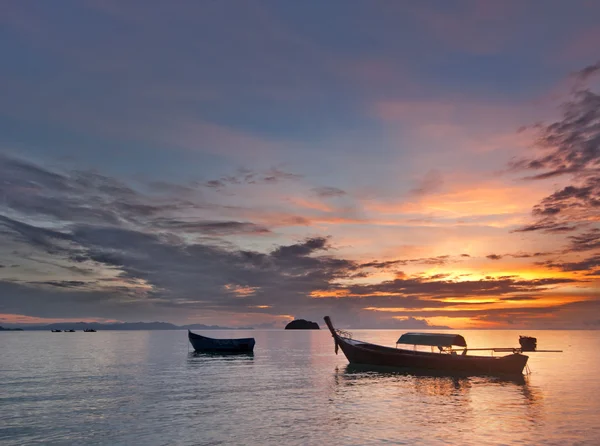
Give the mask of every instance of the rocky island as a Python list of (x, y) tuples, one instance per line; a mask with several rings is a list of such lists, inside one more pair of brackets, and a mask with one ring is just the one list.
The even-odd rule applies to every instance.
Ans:
[(320, 329), (319, 325), (315, 322), (309, 321), (303, 319), (299, 319), (291, 322), (287, 324), (285, 328), (286, 330), (291, 329)]

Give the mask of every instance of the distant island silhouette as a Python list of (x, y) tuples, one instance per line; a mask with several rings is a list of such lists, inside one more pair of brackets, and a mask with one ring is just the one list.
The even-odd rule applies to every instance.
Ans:
[(320, 329), (319, 325), (315, 322), (309, 321), (303, 319), (300, 319), (292, 321), (291, 322), (287, 324), (285, 328), (286, 330), (291, 329)]
[(117, 323), (75, 322), (66, 322), (62, 323), (55, 323), (43, 325), (35, 325), (27, 326), (23, 325), (17, 328), (4, 328), (0, 327), (0, 330), (7, 331), (11, 331), (34, 330), (38, 331), (65, 330), (74, 330), (78, 331), (89, 330), (159, 330), (184, 330), (188, 329), (193, 330), (244, 330), (254, 329), (251, 327), (235, 328), (227, 327), (223, 327), (215, 325), (193, 324), (179, 326), (174, 324), (163, 322), (129, 322)]
[(21, 328), (6, 328), (2, 326), (0, 326), (0, 331), (23, 331), (23, 329)]

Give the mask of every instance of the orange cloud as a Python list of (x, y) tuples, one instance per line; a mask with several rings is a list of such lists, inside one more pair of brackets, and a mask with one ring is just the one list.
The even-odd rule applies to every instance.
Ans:
[(258, 288), (256, 287), (245, 286), (233, 284), (227, 284), (223, 286), (225, 290), (233, 294), (237, 297), (241, 297), (241, 298), (250, 296), (255, 294)]

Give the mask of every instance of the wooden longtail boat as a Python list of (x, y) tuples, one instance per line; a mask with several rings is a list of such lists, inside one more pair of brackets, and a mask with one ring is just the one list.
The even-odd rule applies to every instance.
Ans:
[[(407, 333), (401, 336), (396, 344), (406, 344), (430, 346), (439, 348), (439, 353), (388, 347), (378, 345), (352, 339), (349, 334), (335, 329), (328, 315), (324, 319), (335, 341), (335, 350), (337, 355), (339, 346), (351, 365), (355, 364), (424, 370), (430, 370), (443, 373), (473, 375), (521, 375), (528, 361), (528, 356), (521, 354), (528, 348), (478, 349), (476, 350), (512, 351), (512, 353), (501, 357), (467, 355), (467, 345), (463, 337), (459, 335), (427, 333)], [(458, 355), (452, 346), (464, 347), (462, 353)]]
[(255, 344), (255, 338), (223, 339), (215, 339), (199, 335), (188, 330), (188, 339), (196, 352), (234, 353), (248, 353), (252, 352)]

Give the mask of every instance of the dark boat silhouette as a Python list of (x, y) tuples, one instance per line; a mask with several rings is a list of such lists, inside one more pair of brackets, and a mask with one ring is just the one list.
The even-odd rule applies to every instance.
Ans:
[[(336, 354), (339, 346), (351, 364), (358, 364), (375, 366), (434, 371), (444, 373), (470, 375), (521, 375), (528, 361), (528, 356), (522, 354), (522, 348), (492, 348), (475, 350), (512, 351), (512, 353), (501, 357), (467, 355), (467, 344), (462, 336), (450, 334), (422, 333), (407, 333), (401, 336), (397, 343), (403, 344), (424, 345), (438, 348), (440, 353), (387, 347), (352, 339), (349, 334), (335, 329), (327, 315), (324, 319), (334, 338)], [(462, 353), (458, 355), (453, 346), (463, 347)]]
[(188, 339), (196, 352), (232, 353), (245, 353), (252, 352), (255, 344), (255, 338), (223, 339), (216, 339), (203, 336), (192, 332), (188, 329)]
[(62, 332), (62, 330), (58, 329), (52, 329), (51, 332), (55, 333)]
[(87, 332), (96, 332), (96, 330), (91, 328), (87, 328), (89, 329), (85, 329), (82, 331)]

